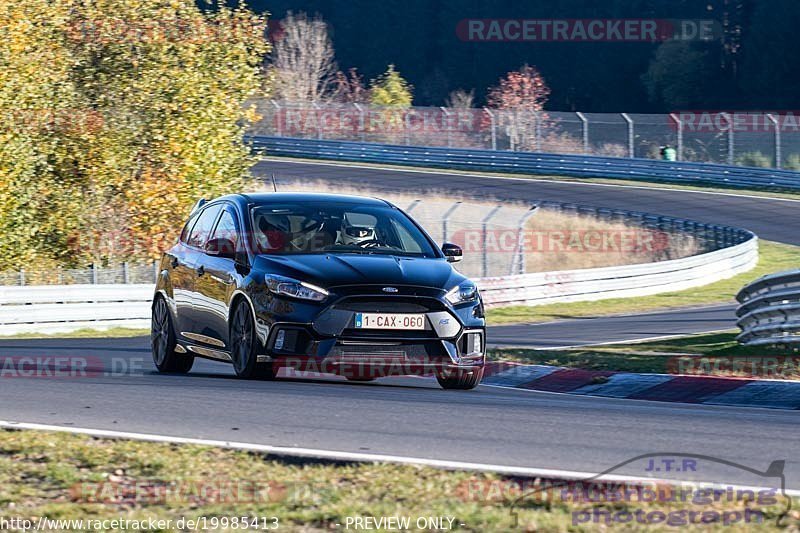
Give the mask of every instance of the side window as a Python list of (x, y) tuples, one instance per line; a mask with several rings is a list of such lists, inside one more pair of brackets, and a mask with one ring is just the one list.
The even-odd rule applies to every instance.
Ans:
[(197, 220), (197, 213), (191, 215), (189, 219), (185, 225), (180, 235), (180, 241), (185, 244), (188, 243), (189, 235), (190, 235), (190, 231)]
[(192, 227), (187, 243), (188, 245), (202, 248), (205, 244), (209, 235), (213, 228), (221, 207), (217, 205), (206, 208), (201, 214), (200, 214), (196, 224)]
[(236, 223), (234, 215), (231, 211), (231, 208), (225, 208), (214, 231), (213, 238), (217, 239), (220, 238), (224, 238), (233, 242), (236, 249), (238, 249), (239, 237)]

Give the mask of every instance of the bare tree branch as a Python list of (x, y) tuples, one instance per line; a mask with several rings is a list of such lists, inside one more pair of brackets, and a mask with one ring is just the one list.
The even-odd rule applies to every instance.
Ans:
[(272, 61), (271, 66), (275, 82), (274, 93), (277, 98), (296, 101), (316, 102), (326, 98), (331, 91), (337, 70), (337, 66), (334, 60), (334, 49), (325, 23), (319, 15), (310, 18), (303, 12), (295, 14), (290, 11), (282, 23), (282, 37), (273, 44)]
[(458, 89), (449, 93), (449, 94), (445, 101), (445, 107), (453, 109), (468, 109), (473, 108), (474, 102), (474, 89), (469, 91)]

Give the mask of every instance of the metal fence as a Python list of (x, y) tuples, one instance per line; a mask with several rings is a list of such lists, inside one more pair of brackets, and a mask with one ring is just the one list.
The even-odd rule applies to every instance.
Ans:
[(741, 343), (747, 345), (785, 345), (800, 347), (800, 270), (793, 270), (764, 276), (743, 288), (736, 297), (740, 304), (737, 310), (738, 322), (741, 332), (736, 339)]
[(81, 284), (131, 284), (152, 283), (156, 281), (159, 269), (157, 261), (145, 263), (129, 263), (125, 262), (115, 265), (101, 266), (89, 265), (85, 268), (27, 269), (23, 268), (13, 271), (0, 272), (0, 286), (76, 285)]
[[(517, 203), (499, 204), (431, 196), (423, 200), (389, 194), (383, 196), (398, 205), (418, 221), (438, 243), (454, 242), (464, 248), (464, 257), (457, 267), (466, 275), (476, 278), (497, 277), (570, 268), (588, 268), (667, 261), (732, 246), (740, 243), (746, 234), (734, 228), (636, 212), (543, 201), (534, 206)], [(155, 282), (159, 269), (158, 262), (96, 266), (80, 269), (21, 270), (0, 272), (0, 286), (135, 284)], [(536, 213), (558, 213), (558, 217), (539, 224), (543, 216)]]
[(407, 109), (356, 104), (313, 104), (260, 99), (252, 102), (262, 119), (249, 131), (252, 135), (356, 141), (412, 146), (445, 147), (659, 159), (661, 147), (670, 146), (676, 149), (678, 160), (736, 165), (800, 169), (800, 116), (795, 121), (791, 115), (766, 113), (685, 112), (669, 114), (597, 113), (477, 109), (460, 109), (441, 107), (412, 107)]

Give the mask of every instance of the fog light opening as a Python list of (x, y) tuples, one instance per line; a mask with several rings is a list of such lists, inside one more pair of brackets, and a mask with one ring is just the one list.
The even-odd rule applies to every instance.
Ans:
[(274, 349), (277, 350), (281, 350), (284, 348), (285, 340), (285, 330), (281, 329), (277, 333), (274, 345)]
[(481, 353), (482, 344), (481, 333), (470, 334), (472, 342), (470, 349), (471, 353)]

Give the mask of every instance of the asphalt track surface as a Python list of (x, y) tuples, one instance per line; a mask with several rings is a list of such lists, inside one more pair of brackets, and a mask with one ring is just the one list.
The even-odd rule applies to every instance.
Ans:
[(491, 346), (509, 346), (539, 349), (576, 347), (641, 340), (656, 339), (682, 335), (732, 329), (735, 321), (736, 304), (718, 305), (614, 316), (604, 316), (559, 320), (550, 322), (490, 327), (487, 333), (487, 340)]
[[(481, 386), (474, 391), (444, 391), (427, 378), (388, 378), (365, 384), (319, 379), (310, 380), (244, 381), (235, 379), (228, 364), (199, 360), (189, 376), (155, 374), (146, 337), (112, 339), (0, 340), (0, 350), (4, 355), (80, 357), (90, 362), (84, 378), (13, 378), (7, 373), (0, 380), (0, 419), (44, 424), (299, 447), (522, 467), (535, 467), (588, 472), (601, 472), (637, 455), (648, 453), (708, 453), (764, 471), (773, 459), (786, 459), (789, 488), (800, 488), (800, 466), (794, 453), (800, 438), (797, 412), (606, 399)], [(673, 474), (677, 477), (762, 486), (764, 481), (740, 470), (713, 466), (701, 472)], [(617, 474), (643, 476), (644, 472), (621, 469)], [(105, 375), (113, 367), (118, 374)]]
[[(0, 376), (0, 419), (13, 421), (299, 447), (512, 466), (599, 472), (634, 456), (647, 453), (707, 453), (763, 471), (774, 459), (785, 459), (788, 488), (800, 489), (800, 465), (795, 452), (800, 438), (797, 412), (762, 409), (663, 403), (578, 396), (482, 386), (473, 391), (441, 391), (432, 379), (395, 378), (364, 384), (322, 379), (264, 382), (235, 380), (228, 365), (199, 360), (189, 376), (155, 374), (146, 337), (121, 339), (0, 340), (0, 356), (70, 356), (87, 358), (98, 371), (74, 378)], [(767, 239), (800, 245), (799, 203), (790, 201), (665, 190), (542, 181), (506, 180), (406, 171), (398, 172), (267, 160), (256, 167), (264, 175), (274, 171), (279, 179), (322, 179), (380, 190), (409, 190), (444, 189), (463, 195), (492, 196), (502, 200), (553, 200), (646, 211), (744, 227)], [(696, 317), (703, 317), (702, 330), (726, 328), (730, 305), (688, 311), (682, 310), (648, 315), (604, 318), (492, 329), (490, 342), (538, 338), (538, 346), (582, 344), (622, 333), (644, 337), (665, 335), (676, 329), (697, 330)], [(763, 481), (740, 469), (712, 466), (700, 473), (672, 473), (661, 476), (761, 486)], [(622, 469), (617, 473), (639, 476), (643, 473)], [(118, 375), (101, 370), (117, 365)]]

